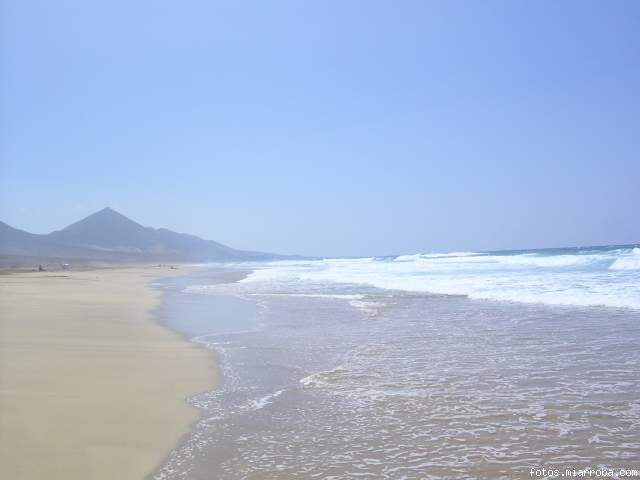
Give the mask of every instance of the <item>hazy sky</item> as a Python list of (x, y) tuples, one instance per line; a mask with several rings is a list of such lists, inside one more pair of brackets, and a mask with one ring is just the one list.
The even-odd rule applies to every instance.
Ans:
[(276, 2), (148, 1), (37, 1), (2, 2), (0, 99), (1, 107), (0, 221), (37, 233), (50, 232), (108, 205), (147, 226), (161, 226), (214, 239), (238, 248), (320, 255), (360, 255), (640, 242), (640, 1), (315, 1)]

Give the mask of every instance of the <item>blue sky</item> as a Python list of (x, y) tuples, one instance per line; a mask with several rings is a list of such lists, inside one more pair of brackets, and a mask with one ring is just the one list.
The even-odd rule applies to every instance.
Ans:
[(0, 220), (38, 234), (57, 229), (108, 205), (142, 223), (196, 234), (240, 248), (317, 255), (374, 255), (454, 250), (477, 250), (640, 242), (640, 2), (626, 1), (345, 1), (299, 2), (26, 1), (2, 3), (0, 103), (1, 107)]

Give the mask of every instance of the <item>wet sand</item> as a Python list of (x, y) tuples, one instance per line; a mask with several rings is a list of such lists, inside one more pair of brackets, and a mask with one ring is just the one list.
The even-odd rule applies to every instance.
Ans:
[(213, 389), (216, 381), (215, 365), (212, 353), (155, 322), (150, 312), (158, 303), (160, 292), (144, 286), (157, 277), (186, 273), (186, 268), (136, 267), (73, 272), (21, 273), (0, 276), (0, 478), (23, 479), (142, 479), (160, 464), (198, 417), (198, 411), (184, 401), (192, 394)]

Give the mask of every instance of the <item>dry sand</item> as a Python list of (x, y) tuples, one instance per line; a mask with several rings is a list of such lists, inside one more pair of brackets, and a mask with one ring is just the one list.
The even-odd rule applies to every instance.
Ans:
[(185, 271), (141, 267), (95, 270), (82, 272), (26, 273), (0, 276), (0, 478), (13, 480), (28, 479), (110, 479), (142, 479), (161, 462), (198, 416), (197, 411), (185, 402), (187, 396), (213, 388), (216, 380), (213, 355), (153, 321), (150, 311), (159, 300), (159, 293), (144, 286), (154, 278)]

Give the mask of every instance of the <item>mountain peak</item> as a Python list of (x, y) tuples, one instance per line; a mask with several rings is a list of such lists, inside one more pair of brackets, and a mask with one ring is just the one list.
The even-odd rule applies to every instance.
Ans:
[(112, 217), (125, 218), (129, 220), (126, 216), (108, 206), (92, 214), (84, 219), (98, 216), (99, 217)]
[(126, 228), (142, 229), (146, 228), (117, 211), (108, 206), (68, 226), (61, 231), (70, 230), (76, 230), (80, 228), (84, 228), (90, 226), (94, 228), (98, 226), (102, 228)]
[(109, 207), (106, 207), (63, 229), (49, 234), (52, 238), (65, 243), (86, 246), (101, 245), (111, 247), (126, 245), (132, 240), (144, 243), (149, 243), (150, 230)]

